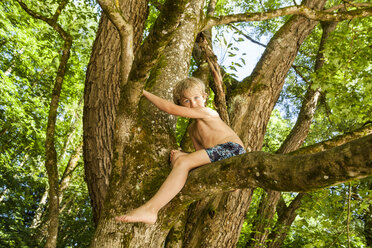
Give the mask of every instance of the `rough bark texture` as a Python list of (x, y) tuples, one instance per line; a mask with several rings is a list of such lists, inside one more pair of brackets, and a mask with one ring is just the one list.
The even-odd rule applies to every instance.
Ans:
[(212, 75), (213, 79), (210, 85), (213, 90), (215, 94), (214, 99), (215, 106), (221, 118), (225, 123), (229, 125), (229, 118), (227, 110), (226, 101), (225, 91), (223, 86), (223, 79), (220, 70), (219, 65), (217, 62), (217, 56), (214, 54), (212, 49), (209, 44), (210, 41), (207, 38), (203, 33), (198, 34), (197, 42), (198, 46), (201, 50), (209, 66), (210, 71)]
[[(110, 184), (111, 184), (105, 204), (104, 214), (100, 219), (96, 234), (91, 247), (145, 247), (151, 243), (151, 247), (161, 247), (164, 242), (170, 228), (176, 221), (187, 205), (177, 206), (170, 204), (160, 213), (157, 223), (150, 227), (139, 224), (132, 225), (128, 224), (121, 225), (114, 222), (112, 218), (142, 204), (154, 194), (164, 180), (170, 169), (169, 162), (169, 152), (171, 148), (175, 148), (174, 130), (175, 118), (165, 114), (158, 110), (147, 101), (143, 99), (139, 104), (139, 112), (137, 116), (131, 116), (127, 110), (118, 111), (118, 115), (129, 116), (119, 120), (131, 124), (122, 130), (127, 135), (128, 142), (124, 142), (122, 147), (117, 150), (118, 161), (122, 159), (123, 164), (114, 164)], [(182, 20), (179, 25), (175, 22), (177, 29), (173, 31), (159, 29), (154, 32), (166, 34), (172, 34), (173, 39), (167, 44), (163, 42), (152, 45), (161, 46), (166, 46), (160, 57), (154, 61), (149, 79), (146, 85), (147, 89), (164, 98), (171, 99), (172, 85), (187, 76), (189, 60), (196, 35), (195, 27), (200, 21), (200, 17), (203, 1), (193, 1), (185, 7), (185, 3), (178, 5), (186, 9), (168, 9), (168, 12), (163, 12), (164, 17), (168, 15), (168, 22), (171, 15)], [(134, 100), (125, 98), (133, 90), (138, 94), (137, 89), (131, 87), (129, 81), (124, 95), (123, 103)], [(136, 77), (143, 77), (134, 72), (129, 79), (134, 81)], [(124, 157), (119, 156), (120, 149), (125, 151)], [(173, 212), (171, 210), (178, 209), (172, 214), (163, 215), (163, 213)], [(140, 65), (140, 61), (135, 61), (134, 66)], [(120, 103), (119, 108), (126, 106), (131, 107)], [(174, 3), (169, 0), (169, 6)], [(179, 11), (186, 12), (180, 15)], [(144, 44), (141, 48), (147, 49)]]
[[(234, 190), (229, 194), (219, 194), (215, 197), (209, 197), (205, 200), (200, 201), (189, 209), (189, 213), (190, 213), (186, 228), (184, 247), (186, 248), (199, 247), (235, 247), (243, 223), (246, 215), (245, 207), (251, 204), (253, 190), (249, 189), (244, 191), (240, 190)], [(227, 211), (232, 209), (236, 210), (241, 215), (237, 215), (234, 211)], [(219, 235), (212, 236), (211, 233)], [(230, 199), (222, 199), (225, 197)]]
[(252, 152), (221, 161), (206, 165), (190, 173), (189, 179), (182, 192), (183, 200), (193, 199), (218, 193), (222, 189), (227, 191), (239, 188), (254, 188), (259, 187), (272, 190), (290, 192), (306, 192), (356, 179), (362, 179), (372, 174), (372, 134), (368, 136), (358, 139), (332, 149), (314, 154), (304, 155), (287, 155), (271, 154), (263, 152)]
[(331, 139), (305, 147), (299, 149), (293, 152), (289, 153), (289, 154), (293, 155), (306, 154), (316, 153), (324, 151), (346, 143), (359, 138), (372, 134), (372, 125), (370, 124), (365, 126), (364, 126), (352, 132), (337, 136)]
[[(248, 150), (260, 150), (266, 129), (266, 126), (273, 108), (278, 98), (288, 71), (292, 65), (301, 44), (318, 22), (310, 20), (300, 16), (293, 16), (274, 36), (270, 41), (263, 55), (250, 76), (241, 83), (229, 98), (230, 106), (231, 123), (235, 131), (240, 134), (243, 141), (247, 146)], [(326, 1), (323, 0), (304, 1), (304, 5), (317, 9), (321, 9)]]
[[(106, 194), (109, 183), (109, 177), (111, 170), (111, 163), (113, 155), (113, 149), (112, 138), (117, 106), (120, 95), (119, 83), (120, 51), (120, 42), (118, 32), (104, 13), (101, 18), (90, 61), (88, 67), (85, 85), (84, 102), (84, 114), (83, 118), (84, 132), (84, 160), (85, 174), (93, 208), (94, 222), (97, 224)], [(148, 13), (147, 0), (135, 1), (128, 0), (121, 2), (128, 19), (135, 27), (134, 48), (135, 53), (140, 45), (144, 28), (144, 24)]]

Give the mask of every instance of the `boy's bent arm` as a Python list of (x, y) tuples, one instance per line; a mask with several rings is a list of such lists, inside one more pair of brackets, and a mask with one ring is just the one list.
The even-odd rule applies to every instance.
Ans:
[(169, 101), (159, 97), (145, 90), (143, 90), (143, 95), (158, 108), (161, 110), (173, 115), (185, 117), (190, 118), (203, 118), (214, 117), (218, 116), (217, 112), (211, 109), (207, 108), (190, 108), (177, 105)]

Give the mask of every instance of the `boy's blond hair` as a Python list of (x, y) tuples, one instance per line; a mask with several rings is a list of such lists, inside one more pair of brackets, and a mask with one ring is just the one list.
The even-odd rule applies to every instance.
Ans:
[(193, 88), (198, 88), (203, 95), (207, 96), (205, 84), (199, 79), (194, 77), (191, 77), (187, 78), (178, 82), (175, 87), (173, 91), (173, 100), (175, 104), (180, 105), (181, 105), (181, 98), (185, 95), (183, 95), (186, 90)]

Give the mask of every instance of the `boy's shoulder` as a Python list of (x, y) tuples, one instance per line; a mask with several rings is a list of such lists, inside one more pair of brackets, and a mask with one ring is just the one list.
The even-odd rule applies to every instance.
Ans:
[(213, 109), (208, 107), (205, 107), (202, 109), (213, 117), (219, 117), (219, 115), (217, 111)]

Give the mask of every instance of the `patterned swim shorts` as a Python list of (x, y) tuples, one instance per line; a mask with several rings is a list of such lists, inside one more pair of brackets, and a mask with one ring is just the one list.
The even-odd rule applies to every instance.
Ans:
[(245, 153), (246, 153), (245, 149), (239, 144), (232, 142), (228, 142), (223, 144), (219, 144), (211, 148), (209, 148), (205, 149), (209, 157), (211, 162), (214, 162), (232, 157), (238, 155)]

